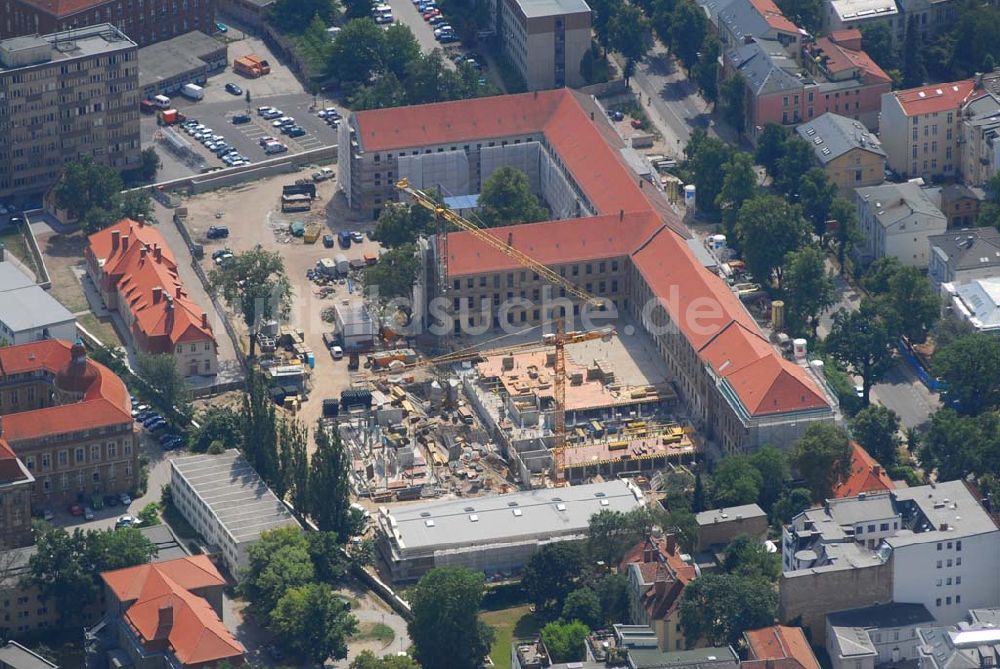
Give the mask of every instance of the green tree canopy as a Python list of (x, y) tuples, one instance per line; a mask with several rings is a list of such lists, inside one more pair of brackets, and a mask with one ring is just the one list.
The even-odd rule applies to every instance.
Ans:
[(554, 621), (547, 624), (541, 629), (541, 637), (552, 662), (560, 663), (567, 662), (578, 662), (584, 659), (586, 651), (584, 643), (591, 630), (584, 623), (578, 620), (568, 622)]
[(197, 415), (197, 421), (199, 425), (198, 429), (191, 428), (191, 449), (199, 453), (206, 452), (213, 442), (218, 441), (222, 443), (224, 449), (241, 448), (243, 443), (242, 427), (239, 414), (227, 407), (212, 405)]
[(765, 511), (770, 512), (773, 506), (780, 498), (785, 489), (785, 483), (790, 477), (789, 466), (784, 452), (772, 446), (764, 446), (749, 457), (749, 464), (760, 473), (762, 483), (757, 502)]
[(927, 73), (923, 59), (923, 48), (919, 16), (912, 15), (908, 18), (902, 54), (903, 59), (901, 68), (903, 80), (902, 84), (904, 88), (911, 88), (923, 85), (927, 78)]
[(727, 573), (738, 576), (762, 578), (773, 583), (777, 581), (781, 571), (781, 559), (779, 553), (770, 553), (761, 541), (744, 535), (739, 535), (731, 541), (725, 550), (723, 563), (723, 567)]
[(841, 197), (836, 197), (831, 205), (829, 214), (830, 220), (836, 222), (836, 229), (832, 232), (831, 241), (835, 250), (841, 274), (845, 274), (845, 267), (848, 255), (853, 246), (862, 240), (856, 213), (856, 208), (848, 199)]
[(715, 503), (720, 506), (734, 506), (757, 503), (763, 483), (761, 473), (750, 465), (750, 459), (746, 456), (735, 455), (725, 458), (719, 463), (713, 476)]
[(541, 545), (532, 555), (525, 568), (522, 585), (530, 600), (535, 604), (536, 614), (543, 619), (551, 619), (561, 613), (567, 596), (576, 587), (576, 583), (583, 570), (583, 552), (578, 544), (570, 542), (555, 542)]
[(425, 669), (479, 669), (483, 659), (488, 653), (495, 635), (494, 630), (477, 617), (483, 594), (484, 576), (461, 567), (433, 569), (423, 576), (409, 595), (413, 615), (408, 625), (408, 633), (414, 645), (414, 657)]
[(287, 316), (291, 303), (291, 285), (286, 274), (283, 261), (279, 253), (265, 250), (262, 246), (258, 245), (252, 249), (238, 253), (221, 266), (211, 271), (209, 277), (212, 287), (220, 292), (229, 305), (240, 314), (250, 333), (250, 356), (254, 357), (257, 328), (269, 319), (281, 319)]
[(637, 5), (618, 3), (612, 14), (608, 29), (608, 47), (622, 54), (626, 59), (634, 64), (642, 60), (648, 51), (650, 46), (649, 32), (650, 26), (641, 9)]
[(411, 297), (420, 267), (420, 262), (417, 256), (417, 249), (414, 244), (408, 243), (391, 249), (382, 254), (376, 264), (364, 269), (364, 283), (368, 291), (378, 291), (370, 293), (370, 297), (376, 297), (380, 303), (385, 304), (397, 298), (407, 299)]
[(876, 305), (868, 299), (863, 299), (858, 311), (852, 312), (842, 309), (835, 314), (832, 328), (826, 341), (827, 349), (833, 357), (848, 367), (850, 371), (862, 378), (863, 401), (865, 405), (869, 404), (870, 389), (892, 367), (894, 339)]
[(811, 168), (801, 177), (798, 188), (798, 193), (805, 218), (811, 222), (815, 233), (820, 236), (825, 234), (827, 221), (829, 220), (833, 202), (837, 194), (837, 186), (829, 178), (825, 170), (819, 166)]
[(357, 620), (350, 612), (350, 607), (345, 599), (335, 594), (327, 584), (310, 583), (305, 585), (289, 588), (280, 598), (270, 616), (270, 628), (278, 637), (283, 645), (296, 655), (316, 664), (322, 664), (328, 659), (344, 659), (347, 655), (347, 639), (357, 631)]
[(346, 543), (352, 534), (356, 534), (359, 528), (357, 521), (350, 507), (350, 456), (341, 439), (338, 431), (329, 429), (319, 420), (314, 431), (316, 449), (312, 456), (310, 475), (308, 484), (312, 499), (310, 503), (310, 513), (320, 530), (335, 533), (341, 543)]
[(784, 491), (773, 507), (772, 516), (782, 523), (789, 523), (799, 513), (812, 505), (811, 494), (810, 490), (803, 488), (796, 488)]
[(122, 178), (113, 168), (93, 162), (89, 157), (67, 164), (55, 191), (55, 200), (58, 207), (65, 210), (74, 218), (80, 219), (85, 230), (88, 234), (96, 231), (114, 222), (121, 203)]
[(597, 627), (600, 627), (605, 623), (615, 622), (628, 619), (630, 603), (628, 576), (618, 573), (608, 573), (594, 583), (594, 588), (600, 600), (602, 616), (602, 624)]
[[(729, 145), (715, 138), (696, 133), (692, 135), (686, 150), (689, 158), (688, 165), (694, 173), (694, 183), (697, 188), (699, 208), (711, 212), (716, 210), (725, 182), (725, 172), (719, 168), (729, 161), (733, 151)], [(726, 194), (726, 198), (740, 195), (734, 182), (732, 191)]]
[(933, 369), (946, 383), (949, 397), (956, 398), (963, 413), (976, 414), (988, 409), (1000, 408), (1000, 338), (989, 334), (976, 333), (960, 337), (938, 350), (933, 357)]
[(582, 587), (571, 591), (566, 597), (561, 616), (563, 620), (577, 620), (582, 622), (590, 628), (595, 629), (601, 627), (604, 621), (600, 598), (592, 588)]
[(407, 655), (386, 655), (380, 658), (375, 655), (371, 650), (364, 650), (349, 664), (349, 669), (421, 669), (420, 665), (412, 658)]
[(831, 497), (834, 485), (849, 475), (850, 459), (849, 436), (844, 429), (829, 423), (813, 423), (796, 443), (789, 458), (793, 468), (809, 487), (814, 502), (821, 502)]
[(899, 68), (899, 64), (897, 52), (893, 42), (893, 35), (891, 29), (883, 22), (869, 24), (862, 28), (862, 48), (876, 63), (886, 71)]
[(587, 544), (588, 558), (593, 562), (602, 562), (609, 567), (616, 566), (627, 550), (650, 534), (653, 523), (652, 513), (645, 507), (640, 507), (628, 512), (622, 512), (604, 509), (590, 517)]
[(835, 304), (836, 294), (832, 278), (826, 268), (824, 255), (816, 245), (809, 244), (798, 250), (790, 252), (785, 259), (785, 270), (783, 286), (788, 309), (789, 321), (807, 329), (815, 337), (821, 314)]
[[(777, 160), (775, 180), (777, 187), (787, 196), (798, 200), (804, 204), (802, 193), (803, 180), (815, 163), (815, 155), (811, 143), (794, 134), (785, 139), (781, 157)], [(829, 194), (825, 193), (814, 193), (821, 201)]]
[(773, 624), (777, 611), (777, 594), (772, 585), (766, 579), (745, 577), (728, 574), (707, 574), (696, 579), (685, 587), (679, 609), (681, 629), (690, 648), (703, 638), (712, 646), (738, 645), (744, 632)]
[(238, 592), (242, 598), (249, 602), (252, 610), (259, 615), (261, 620), (268, 621), (279, 600), (291, 589), (307, 585), (315, 580), (315, 571), (309, 552), (308, 540), (297, 527), (287, 527), (266, 531), (261, 534), (260, 539), (248, 548), (247, 567), (239, 574)]
[(778, 0), (777, 4), (782, 13), (797, 25), (803, 28), (813, 35), (821, 34), (823, 28), (825, 9), (821, 0)]
[(764, 127), (757, 144), (755, 157), (757, 163), (764, 166), (767, 171), (773, 178), (777, 178), (778, 163), (784, 154), (784, 149), (788, 136), (783, 127), (774, 123), (768, 123)]
[(493, 227), (521, 223), (527, 223), (545, 220), (550, 216), (537, 197), (531, 191), (527, 176), (523, 171), (504, 165), (492, 173), (483, 184), (478, 202), (479, 210), (479, 217), (486, 226)]
[(713, 35), (707, 34), (700, 50), (701, 54), (693, 69), (692, 74), (700, 92), (706, 101), (715, 104), (719, 96), (719, 59), (721, 55), (722, 47), (720, 41)]
[(139, 375), (151, 385), (159, 394), (165, 404), (183, 411), (187, 410), (190, 399), (190, 392), (183, 373), (178, 367), (178, 362), (172, 354), (148, 354), (140, 351), (137, 355), (137, 368)]
[[(330, 22), (336, 13), (333, 3), (328, 0), (277, 0), (270, 8), (269, 18), (277, 27), (284, 31), (299, 34), (317, 15), (325, 22)], [(370, 4), (368, 10), (363, 15), (367, 16), (370, 11)], [(359, 0), (349, 0), (353, 3)]]
[(943, 408), (932, 414), (930, 427), (921, 439), (920, 458), (926, 469), (936, 469), (938, 480), (954, 480), (973, 475), (980, 479), (987, 475), (995, 477), (1000, 468), (1000, 420), (996, 413), (983, 413), (977, 416), (963, 416), (949, 408)]
[(678, 0), (676, 4), (670, 19), (670, 42), (675, 54), (689, 72), (698, 61), (698, 53), (707, 33), (707, 19), (700, 7), (690, 0)]
[(923, 343), (940, 316), (940, 300), (929, 280), (922, 271), (914, 267), (900, 267), (889, 277), (886, 294), (879, 296), (879, 303), (882, 308), (893, 333), (905, 336), (911, 343)]
[(892, 467), (898, 461), (898, 452), (901, 442), (898, 433), (900, 429), (900, 419), (893, 411), (885, 407), (877, 405), (869, 405), (857, 413), (850, 421), (850, 427), (855, 440), (885, 467)]
[(807, 242), (807, 230), (798, 207), (789, 204), (785, 199), (761, 193), (746, 201), (740, 209), (739, 219), (736, 229), (737, 236), (747, 267), (756, 279), (764, 286), (770, 286), (772, 279), (777, 279), (778, 285), (782, 285), (783, 269), (788, 255)]
[(746, 109), (746, 79), (738, 72), (727, 77), (722, 81), (719, 93), (722, 109), (722, 118), (742, 136), (745, 129)]
[(757, 175), (754, 168), (753, 157), (749, 152), (736, 151), (726, 163), (722, 165), (723, 178), (721, 189), (715, 199), (715, 206), (722, 210), (722, 215), (727, 234), (734, 244), (737, 242), (736, 235), (737, 215), (743, 204), (757, 192)]
[(385, 51), (386, 33), (373, 19), (366, 17), (351, 21), (345, 24), (333, 41), (329, 71), (340, 81), (341, 86), (351, 95), (357, 87), (370, 83), (374, 74), (381, 72), (383, 65), (383, 55)]

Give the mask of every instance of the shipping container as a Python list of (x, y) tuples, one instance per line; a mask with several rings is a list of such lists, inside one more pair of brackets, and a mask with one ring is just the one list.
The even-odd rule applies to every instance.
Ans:
[(198, 101), (204, 99), (204, 90), (202, 87), (192, 83), (188, 83), (182, 87), (181, 94), (192, 100)]

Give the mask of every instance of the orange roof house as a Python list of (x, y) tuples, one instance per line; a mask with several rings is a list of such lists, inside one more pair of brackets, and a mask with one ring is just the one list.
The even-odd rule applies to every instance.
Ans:
[(820, 665), (800, 627), (775, 626), (744, 632), (744, 638), (746, 642), (748, 658), (740, 665), (748, 669), (820, 669)]
[(884, 468), (858, 443), (851, 442), (851, 461), (848, 477), (837, 484), (833, 492), (836, 498), (856, 497), (859, 493), (882, 492), (894, 489), (894, 484)]
[(628, 550), (619, 564), (619, 572), (628, 576), (633, 620), (640, 621), (651, 626), (657, 634), (658, 643), (661, 650), (672, 650), (685, 644), (677, 625), (678, 608), (685, 586), (697, 577), (697, 569), (682, 557), (673, 535), (658, 538), (648, 537)]
[[(123, 219), (116, 224), (90, 235), (85, 253), (90, 276), (98, 287), (107, 306), (118, 310), (129, 327), (135, 343), (140, 350), (150, 354), (175, 353), (181, 344), (210, 344), (213, 361), (216, 353), (215, 337), (206, 312), (189, 297), (179, 276), (176, 261), (165, 239), (155, 227), (140, 220)], [(208, 371), (214, 373), (214, 365)]]
[(208, 667), (222, 661), (240, 665), (243, 661), (245, 650), (222, 623), (217, 612), (206, 598), (214, 596), (220, 604), (225, 580), (206, 556), (198, 555), (152, 564), (147, 564), (103, 573), (102, 577), (109, 593), (109, 612), (119, 626), (118, 641), (132, 657), (166, 655), (182, 667)]

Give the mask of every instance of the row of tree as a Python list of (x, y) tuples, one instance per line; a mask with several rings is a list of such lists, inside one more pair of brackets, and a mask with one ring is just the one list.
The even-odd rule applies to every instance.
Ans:
[[(141, 216), (152, 219), (152, 203), (148, 192), (135, 190), (123, 192), (124, 184), (123, 175), (110, 167), (96, 163), (90, 157), (67, 165), (55, 191), (55, 199), (57, 207), (67, 211), (72, 218), (78, 219), (86, 234), (98, 231), (123, 218), (137, 219)], [(154, 148), (150, 147), (141, 152), (142, 165), (127, 174), (131, 182), (152, 181), (161, 163)]]

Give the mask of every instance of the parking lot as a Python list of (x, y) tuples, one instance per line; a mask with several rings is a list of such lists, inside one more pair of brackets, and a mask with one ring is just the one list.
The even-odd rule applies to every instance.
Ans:
[[(439, 48), (449, 53), (458, 51), (460, 46), (457, 42), (447, 45), (442, 45), (435, 39), (432, 26), (424, 20), (412, 0), (385, 0), (392, 8), (395, 20), (408, 26), (416, 37), (423, 53), (431, 53), (435, 48)], [(448, 67), (454, 68), (454, 63), (446, 58), (446, 63)]]

